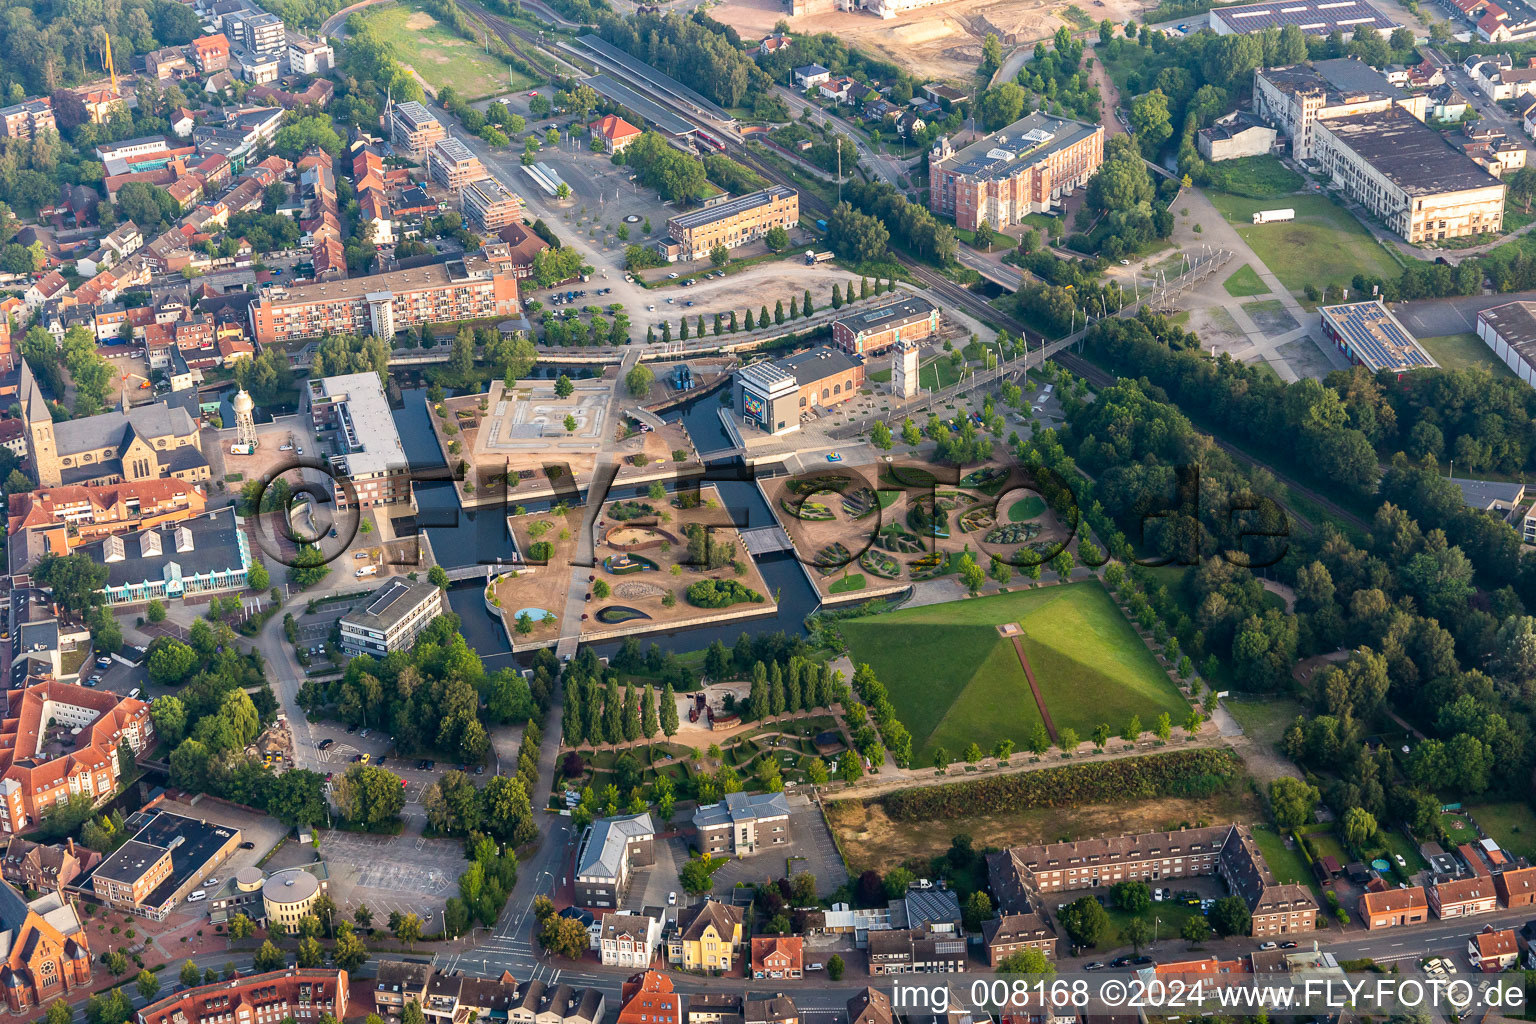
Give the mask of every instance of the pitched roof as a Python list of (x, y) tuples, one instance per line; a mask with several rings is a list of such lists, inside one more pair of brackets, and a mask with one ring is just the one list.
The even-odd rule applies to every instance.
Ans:
[(743, 916), (741, 908), (725, 905), (716, 900), (710, 899), (692, 907), (686, 908), (678, 914), (678, 928), (684, 941), (698, 941), (709, 926), (713, 925), (715, 932), (729, 942), (741, 925)]
[(1414, 909), (1427, 908), (1427, 897), (1422, 886), (1414, 886), (1407, 889), (1390, 889), (1378, 892), (1366, 892), (1362, 899), (1367, 916), (1389, 913), (1397, 913)]

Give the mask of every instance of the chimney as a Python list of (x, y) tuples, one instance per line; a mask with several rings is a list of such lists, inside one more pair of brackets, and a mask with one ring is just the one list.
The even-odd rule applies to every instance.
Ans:
[(65, 846), (67, 851), (71, 856), (75, 856), (75, 846), (72, 837), (66, 837)]

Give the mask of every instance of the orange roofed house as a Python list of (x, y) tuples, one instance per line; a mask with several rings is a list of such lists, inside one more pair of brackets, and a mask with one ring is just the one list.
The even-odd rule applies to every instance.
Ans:
[(13, 1013), (20, 1013), (77, 990), (91, 982), (90, 954), (87, 937), (73, 905), (55, 891), (28, 903), (10, 883), (0, 883), (0, 982), (8, 1009)]
[(1519, 959), (1519, 944), (1514, 930), (1495, 930), (1490, 925), (1468, 941), (1468, 954), (1473, 966), (1485, 973), (1498, 973), (1515, 966)]
[(674, 991), (672, 980), (666, 975), (653, 971), (648, 971), (633, 976), (623, 983), (617, 1024), (684, 1024), (683, 998)]
[(349, 980), (345, 970), (292, 968), (285, 970), (252, 975), (183, 990), (146, 1006), (137, 1013), (140, 1024), (184, 1024), (202, 1022), (226, 1022), (230, 1024), (262, 1024), (284, 1020), (315, 1021), (324, 1014), (341, 1021), (346, 1013), (349, 995)]
[(1379, 891), (1367, 891), (1360, 898), (1359, 913), (1367, 928), (1373, 930), (1422, 923), (1428, 919), (1430, 906), (1423, 886), (1413, 886), (1405, 889), (1392, 888)]
[(48, 552), (66, 556), (73, 548), (102, 536), (157, 527), (199, 515), (205, 510), (207, 498), (202, 487), (176, 478), (157, 478), (93, 486), (67, 485), (11, 495), (9, 501), (8, 532), (12, 536), (26, 530), (37, 530), (44, 536)]
[(627, 146), (640, 137), (642, 131), (622, 118), (609, 114), (591, 123), (589, 127), (595, 137), (604, 144), (607, 152), (614, 154), (622, 152)]
[(124, 739), (135, 754), (143, 752), (153, 741), (154, 730), (147, 702), (49, 679), (25, 688), (7, 691), (8, 706), (0, 734), (0, 832), (18, 833), (37, 823), (53, 806), (80, 793), (99, 803), (115, 792), (120, 775), (117, 750)]
[(751, 974), (754, 979), (798, 979), (802, 977), (803, 959), (803, 939), (796, 936), (766, 936), (751, 938)]

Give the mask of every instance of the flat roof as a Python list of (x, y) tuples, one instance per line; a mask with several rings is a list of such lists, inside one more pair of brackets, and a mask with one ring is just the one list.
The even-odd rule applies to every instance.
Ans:
[(362, 609), (342, 616), (342, 622), (360, 628), (386, 633), (395, 625), (432, 598), (432, 592), (440, 589), (424, 577), (414, 580), (399, 577), (392, 579), (376, 590)]
[(798, 196), (797, 190), (779, 185), (774, 186), (734, 198), (730, 200), (671, 218), (669, 223), (683, 229), (694, 229), (721, 221), (774, 202)]
[(420, 101), (409, 101), (401, 103), (394, 104), (393, 115), (398, 117), (412, 128), (418, 130), (428, 125), (438, 123), (434, 115)]
[(582, 82), (601, 95), (613, 101), (647, 122), (674, 136), (685, 136), (699, 129), (696, 125), (673, 113), (627, 85), (605, 74), (598, 74)]
[(319, 302), (362, 298), (370, 293), (385, 292), (410, 292), (478, 278), (489, 280), (491, 267), (482, 257), (468, 256), (461, 259), (379, 274), (302, 285), (284, 289), (270, 288), (258, 301), (266, 301), (274, 307), (281, 307)]
[(1211, 9), (1212, 20), (1219, 20), (1233, 33), (1245, 34), (1293, 24), (1307, 34), (1326, 35), (1337, 29), (1348, 34), (1361, 25), (1368, 25), (1386, 34), (1401, 26), (1403, 22), (1387, 17), (1364, 0), (1282, 0), (1282, 2), (1247, 4)]
[(1258, 74), (1274, 87), (1287, 94), (1303, 91), (1322, 91), (1326, 94), (1325, 103), (1330, 105), (1347, 99), (1377, 97), (1400, 97), (1404, 91), (1390, 82), (1379, 72), (1355, 58), (1338, 58), (1318, 61), (1312, 64), (1290, 65), (1259, 70)]
[(802, 387), (830, 376), (845, 372), (863, 363), (862, 357), (850, 355), (842, 350), (826, 346), (821, 346), (796, 354), (774, 361), (776, 366), (793, 376), (797, 384)]
[(142, 906), (159, 907), (166, 903), (174, 893), (192, 879), (208, 870), (210, 861), (230, 842), (239, 836), (239, 828), (190, 818), (162, 810), (143, 825), (131, 840), (106, 858), (91, 874), (126, 882), (136, 880), (166, 849), (171, 850), (171, 874), (142, 901)]
[(591, 33), (578, 37), (579, 43), (607, 62), (615, 65), (663, 93), (682, 101), (704, 114), (726, 121), (734, 120), (730, 114), (721, 107), (677, 80)]
[(316, 379), (309, 382), (312, 406), (317, 399), (327, 401), (335, 410), (342, 427), (343, 450), (334, 458), (349, 477), (403, 470), (409, 465), (394, 419), (377, 372), (364, 372)]
[(1514, 301), (1479, 311), (1478, 317), (1497, 333), (1498, 337), (1518, 353), (1527, 365), (1536, 368), (1536, 302)]
[(1450, 480), (1461, 490), (1464, 500), (1468, 505), (1487, 512), (1502, 504), (1511, 508), (1523, 499), (1525, 492), (1524, 483), (1455, 478)]
[(1373, 372), (1385, 370), (1400, 371), (1434, 367), (1438, 365), (1378, 299), (1365, 302), (1320, 307), (1319, 312), (1324, 321), (1343, 339), (1352, 355)]
[(437, 142), (434, 147), (446, 159), (454, 163), (466, 163), (478, 159), (474, 153), (460, 140), (450, 135)]
[(479, 196), (486, 205), (509, 202), (514, 202), (519, 205), (525, 204), (522, 197), (493, 176), (487, 175), (486, 177), (474, 179), (463, 186), (465, 192), (472, 192)]
[(1021, 168), (1031, 166), (1048, 156), (1103, 130), (1101, 125), (1093, 125), (1036, 111), (998, 131), (984, 137), (957, 152), (939, 164), (941, 169), (975, 179), (993, 179), (1009, 177)]
[(1318, 129), (1330, 132), (1371, 166), (1411, 196), (1433, 195), (1500, 185), (1499, 180), (1450, 143), (1440, 134), (1395, 104), (1385, 111), (1326, 119), (1318, 122)]
[(874, 308), (857, 312), (836, 321), (856, 333), (885, 330), (928, 318), (935, 309), (934, 305), (926, 299), (917, 295), (904, 295), (896, 300)]

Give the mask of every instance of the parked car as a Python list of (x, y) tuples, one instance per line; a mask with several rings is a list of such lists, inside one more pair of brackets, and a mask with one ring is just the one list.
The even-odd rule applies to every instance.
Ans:
[(1262, 951), (1269, 951), (1278, 948), (1277, 943), (1273, 941), (1268, 941), (1261, 944), (1259, 948)]

